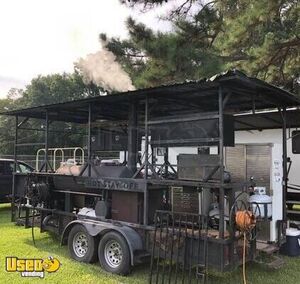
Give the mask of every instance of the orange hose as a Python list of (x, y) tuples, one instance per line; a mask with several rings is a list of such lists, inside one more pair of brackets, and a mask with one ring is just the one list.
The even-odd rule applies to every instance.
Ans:
[(247, 232), (254, 228), (256, 221), (254, 214), (250, 211), (245, 210), (243, 211), (238, 211), (237, 210), (235, 219), (238, 229), (242, 232)]

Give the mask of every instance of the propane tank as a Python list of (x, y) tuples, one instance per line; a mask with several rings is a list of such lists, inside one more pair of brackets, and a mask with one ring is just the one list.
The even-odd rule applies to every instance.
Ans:
[(249, 203), (251, 204), (253, 212), (255, 212), (255, 216), (258, 217), (264, 218), (268, 218), (272, 217), (272, 197), (266, 194), (266, 187), (254, 187), (254, 192), (255, 194), (249, 197)]

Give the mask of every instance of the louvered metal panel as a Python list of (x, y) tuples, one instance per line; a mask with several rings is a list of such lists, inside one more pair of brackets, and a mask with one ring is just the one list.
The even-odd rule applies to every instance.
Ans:
[(270, 187), (270, 179), (271, 157), (271, 145), (237, 145), (234, 147), (230, 147), (226, 148), (225, 157), (226, 168), (231, 174), (231, 178), (232, 182), (241, 182), (249, 180), (252, 175), (257, 185), (258, 186), (265, 186), (267, 189), (267, 193), (269, 193)]
[(246, 145), (246, 152), (247, 160), (246, 158), (247, 176), (248, 181), (252, 175), (253, 176), (257, 186), (264, 186), (267, 190), (267, 194), (271, 193), (270, 192), (270, 180), (271, 158), (271, 149), (270, 145)]
[[(270, 194), (270, 182), (271, 160), (271, 147), (268, 145), (247, 145), (246, 147), (247, 179), (249, 180), (252, 175), (257, 186), (262, 186), (266, 187), (267, 194)], [(257, 236), (258, 240), (266, 241), (270, 239), (270, 222), (262, 222), (259, 227), (259, 232), (258, 230)]]
[[(237, 145), (234, 147), (230, 147), (226, 148), (225, 155), (226, 169), (231, 173), (232, 181), (235, 182), (241, 182), (249, 180), (252, 175), (257, 186), (265, 186), (268, 194), (270, 193), (270, 182), (271, 160), (271, 146), (266, 144), (260, 145), (248, 145)], [(258, 239), (264, 241), (269, 240), (270, 236), (270, 222), (264, 222), (259, 225)], [(245, 202), (248, 200), (244, 200)]]
[(231, 181), (234, 182), (244, 182), (246, 179), (246, 146), (244, 145), (237, 145), (234, 147), (227, 147), (225, 153), (225, 162), (226, 170), (230, 172), (231, 176)]

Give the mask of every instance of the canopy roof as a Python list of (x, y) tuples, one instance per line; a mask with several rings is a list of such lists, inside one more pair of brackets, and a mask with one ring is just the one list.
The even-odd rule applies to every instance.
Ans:
[[(263, 112), (259, 112), (254, 114), (250, 114), (236, 115), (235, 118), (235, 130), (256, 130), (271, 129), (282, 128), (282, 114), (278, 111), (267, 111)], [(286, 126), (289, 128), (293, 128), (300, 127), (300, 110), (296, 109), (286, 111)]]
[[(197, 81), (192, 81), (137, 90), (102, 96), (93, 97), (60, 103), (10, 111), (2, 114), (24, 117), (44, 119), (47, 111), (50, 120), (83, 123), (88, 122), (88, 109), (91, 104), (93, 111), (93, 120), (103, 119), (112, 120), (127, 120), (130, 104), (136, 102), (140, 105), (138, 108), (140, 117), (143, 117), (144, 111), (143, 103), (146, 97), (148, 97), (150, 105), (155, 106), (151, 110), (151, 117), (156, 117), (203, 112), (218, 111), (218, 94), (220, 90), (220, 85), (225, 98), (226, 104), (224, 109), (225, 113), (235, 114), (254, 110), (261, 110), (272, 109), (280, 107), (300, 107), (300, 100), (296, 96), (282, 89), (255, 78), (249, 77), (237, 70), (231, 70), (224, 73), (220, 74), (208, 79), (204, 79)], [(244, 123), (237, 124), (237, 128), (252, 128), (247, 125), (247, 116), (237, 118)], [(269, 119), (267, 123), (263, 123), (262, 127), (275, 128), (278, 123), (274, 122), (278, 119), (271, 118), (275, 121)], [(258, 122), (261, 115), (256, 116)], [(253, 125), (257, 125), (257, 122), (252, 122)]]

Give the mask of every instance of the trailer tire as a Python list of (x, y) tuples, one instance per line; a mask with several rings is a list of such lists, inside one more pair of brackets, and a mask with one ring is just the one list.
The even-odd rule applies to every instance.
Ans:
[(68, 236), (68, 246), (69, 252), (72, 258), (78, 261), (88, 263), (95, 262), (97, 257), (97, 239), (90, 235), (84, 226), (77, 224), (71, 229), (71, 230)]
[(129, 275), (131, 266), (130, 263), (130, 253), (128, 245), (126, 241), (123, 236), (116, 232), (111, 232), (107, 233), (101, 238), (98, 249), (98, 256), (101, 267), (105, 270), (112, 273), (120, 275)]

